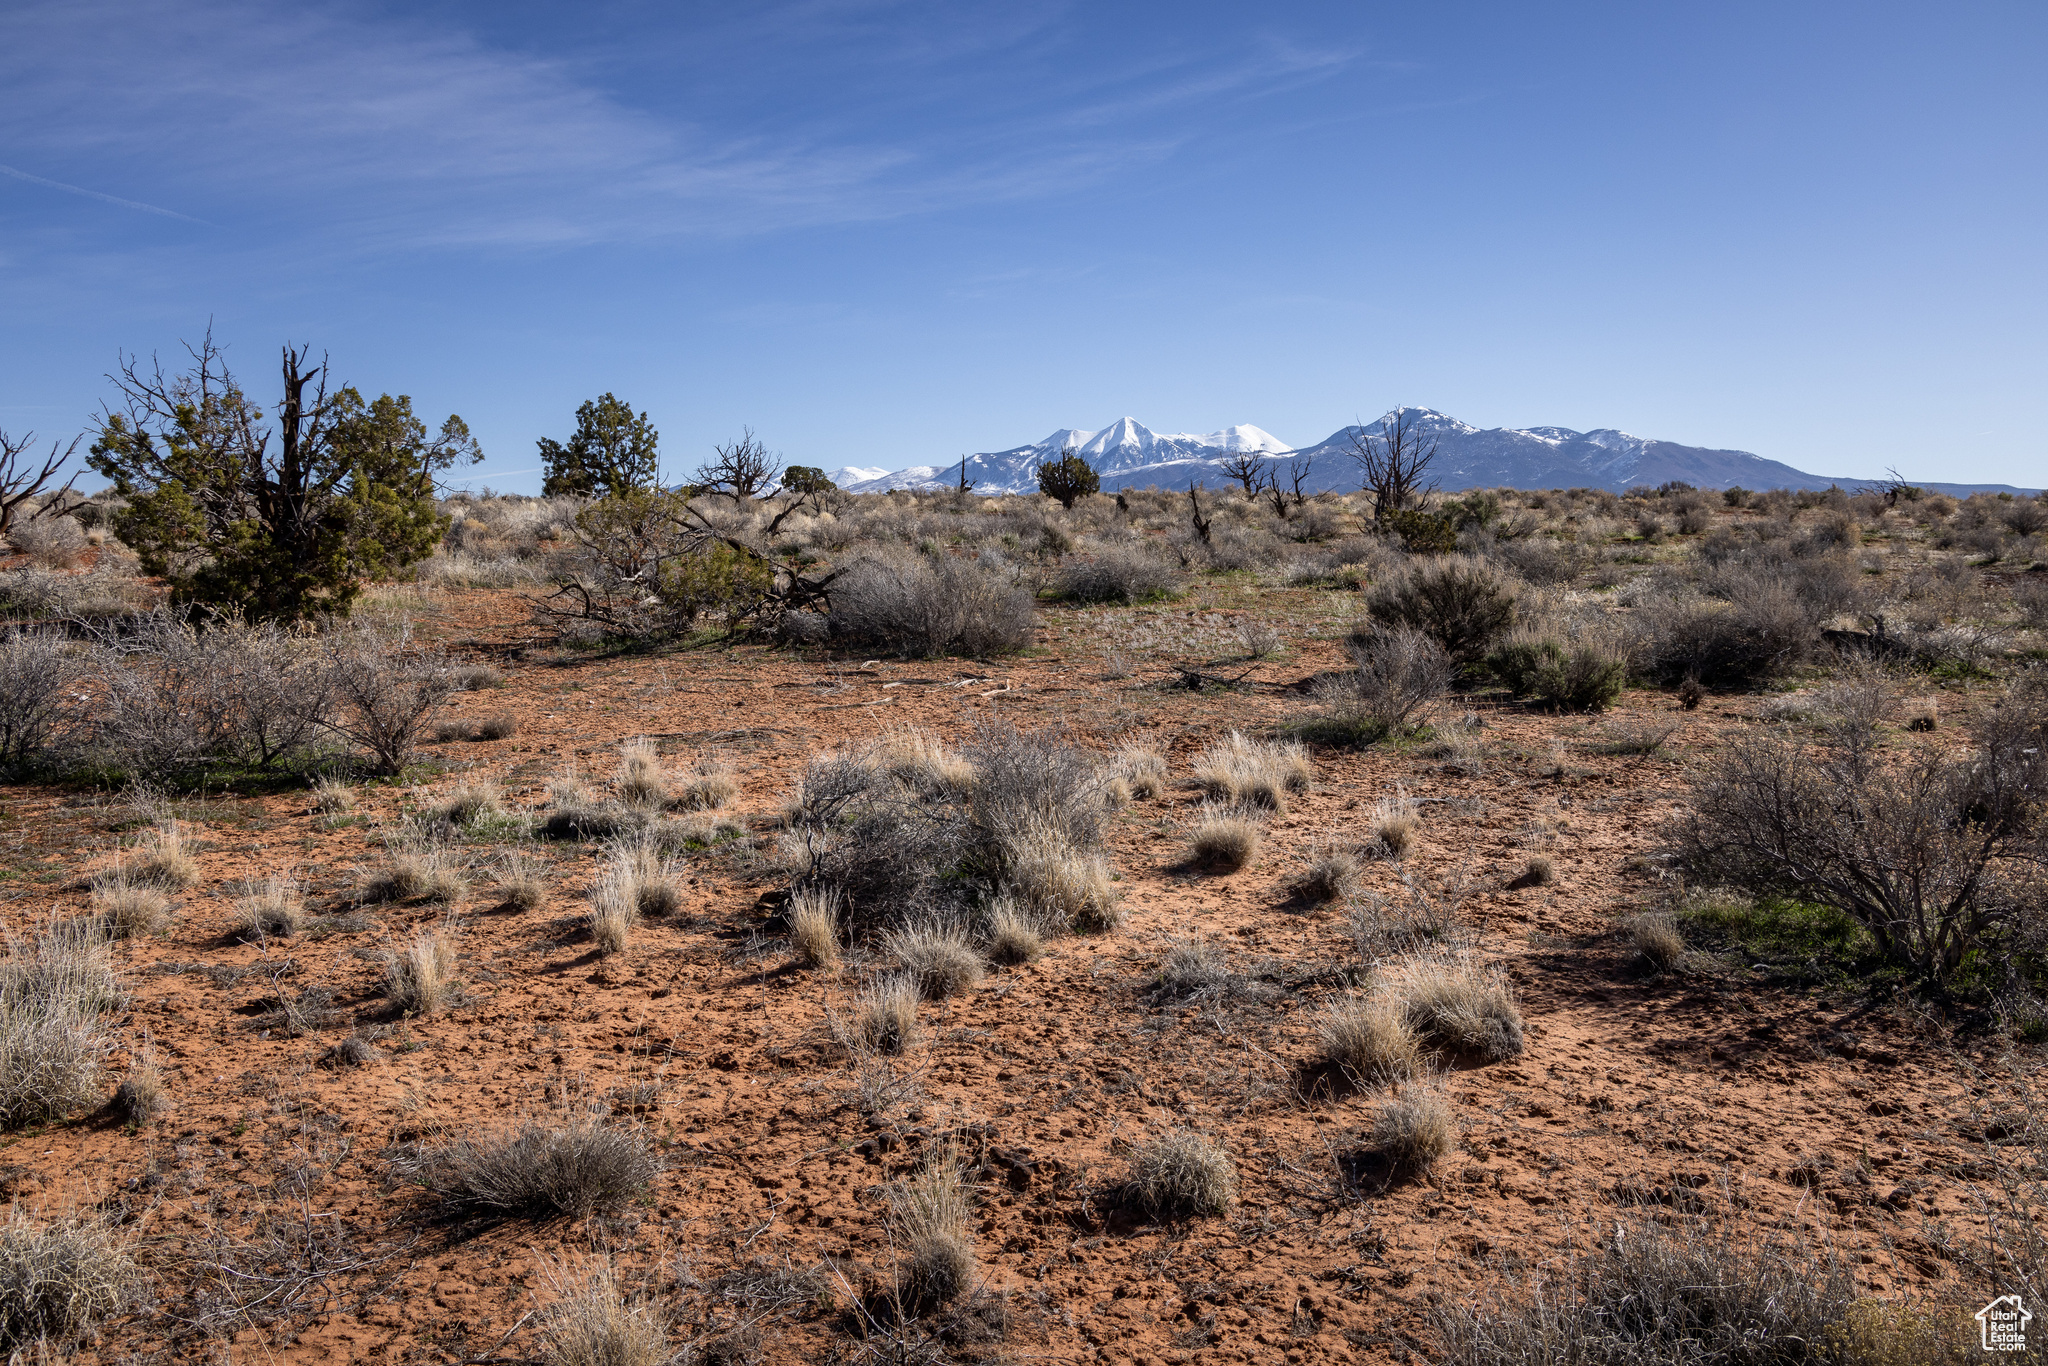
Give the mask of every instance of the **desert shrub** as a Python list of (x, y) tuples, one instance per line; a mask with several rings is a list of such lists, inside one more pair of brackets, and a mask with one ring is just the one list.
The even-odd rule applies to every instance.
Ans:
[(1317, 690), (1323, 714), (1298, 725), (1298, 732), (1310, 741), (1337, 746), (1355, 746), (1373, 743), (1414, 725), (1450, 687), (1454, 670), (1450, 659), (1432, 638), (1413, 628), (1397, 627), (1353, 634), (1348, 646), (1357, 667), (1353, 673), (1329, 680)]
[(1688, 679), (1710, 688), (1743, 688), (1778, 677), (1802, 661), (1817, 642), (1817, 631), (1806, 610), (1780, 585), (1762, 584), (1738, 602), (1680, 601), (1659, 612), (1650, 625), (1647, 647), (1652, 669), (1667, 683)]
[(1374, 620), (1386, 626), (1406, 626), (1428, 635), (1457, 665), (1479, 661), (1493, 640), (1513, 625), (1517, 590), (1506, 574), (1477, 559), (1447, 556), (1420, 562), (1368, 593), (1367, 608)]
[(368, 627), (357, 625), (334, 632), (322, 640), (328, 680), (336, 705), (331, 728), (366, 751), (375, 772), (395, 775), (406, 766), (440, 706), (455, 689), (446, 654), (414, 642), (406, 630), (389, 639)]
[(1419, 804), (1398, 787), (1396, 793), (1376, 800), (1367, 820), (1372, 842), (1384, 856), (1396, 859), (1405, 858), (1414, 848), (1419, 827)]
[(1196, 760), (1191, 773), (1209, 796), (1231, 803), (1261, 807), (1282, 815), (1287, 811), (1287, 794), (1307, 790), (1314, 772), (1303, 745), (1297, 742), (1255, 740), (1233, 730), (1224, 740), (1207, 748)]
[(610, 1263), (595, 1263), (582, 1271), (572, 1271), (556, 1263), (544, 1262), (543, 1275), (552, 1295), (541, 1317), (540, 1357), (545, 1366), (665, 1366), (672, 1358), (667, 1328), (660, 1307), (622, 1294)]
[(91, 922), (57, 922), (27, 940), (9, 940), (7, 959), (0, 961), (0, 1126), (10, 1128), (62, 1119), (75, 1111), (101, 1104), (105, 1063), (114, 1041), (104, 1015), (120, 1001), (107, 937)]
[(951, 1302), (971, 1289), (976, 1267), (971, 1232), (973, 1201), (955, 1149), (948, 1144), (936, 1147), (914, 1173), (891, 1192), (893, 1222), (903, 1245), (898, 1295), (907, 1308), (919, 1312)]
[(1433, 955), (1416, 958), (1404, 965), (1393, 986), (1410, 1029), (1426, 1043), (1455, 1057), (1492, 1062), (1519, 1055), (1523, 1050), (1523, 1021), (1507, 979), (1499, 971), (1483, 969), (1463, 959)]
[(1158, 997), (1165, 1000), (1180, 1001), (1215, 993), (1230, 982), (1231, 975), (1225, 953), (1213, 943), (1198, 935), (1172, 937), (1155, 979)]
[(785, 913), (792, 953), (802, 966), (828, 971), (836, 970), (840, 962), (839, 915), (837, 897), (828, 889), (805, 888), (792, 893)]
[(644, 1136), (636, 1131), (609, 1127), (596, 1117), (586, 1116), (555, 1124), (529, 1120), (513, 1128), (474, 1138), (462, 1138), (442, 1148), (402, 1153), (394, 1163), (396, 1174), (456, 1206), (517, 1215), (565, 1214), (577, 1217), (619, 1208), (648, 1187), (659, 1174), (662, 1165)]
[(966, 933), (959, 925), (933, 919), (910, 922), (887, 933), (883, 947), (896, 964), (901, 977), (913, 983), (923, 999), (940, 1000), (965, 992), (979, 983), (984, 972), (981, 960), (970, 943)]
[(17, 550), (26, 555), (38, 566), (48, 569), (67, 569), (76, 565), (90, 546), (84, 531), (73, 517), (34, 516), (17, 519), (8, 531), (8, 538)]
[(60, 636), (24, 631), (11, 631), (0, 636), (0, 770), (17, 771), (48, 756), (70, 738), (83, 719), (75, 695), (87, 667), (78, 647)]
[(616, 954), (627, 949), (639, 917), (637, 884), (630, 870), (614, 863), (598, 876), (590, 888), (586, 923), (593, 942), (601, 954)]
[(989, 910), (985, 926), (986, 951), (990, 960), (1001, 965), (1016, 965), (1034, 961), (1043, 955), (1045, 937), (1036, 918), (1009, 897), (1003, 897)]
[(55, 1223), (38, 1228), (18, 1206), (0, 1229), (0, 1346), (12, 1351), (43, 1346), (36, 1359), (47, 1359), (47, 1346), (66, 1347), (89, 1334), (102, 1322), (128, 1304), (139, 1274), (124, 1245), (109, 1230), (82, 1223)]
[(518, 733), (519, 725), (517, 718), (509, 713), (495, 713), (481, 719), (475, 724), (473, 738), (479, 741), (493, 741), (512, 737)]
[(989, 562), (946, 555), (928, 556), (891, 553), (870, 555), (852, 562), (832, 585), (829, 629), (834, 639), (920, 658), (953, 653), (979, 657), (1016, 651), (1032, 640), (1032, 596)]
[(162, 888), (134, 881), (118, 864), (114, 869), (95, 877), (91, 885), (91, 905), (95, 915), (110, 938), (119, 939), (147, 936), (158, 932), (170, 922), (171, 899)]
[(1328, 1005), (1318, 1021), (1321, 1060), (1357, 1085), (1382, 1085), (1415, 1076), (1422, 1063), (1422, 1049), (1400, 1003), (1379, 994), (1360, 998), (1344, 998)]
[(161, 1113), (167, 1105), (161, 1070), (153, 1056), (145, 1051), (135, 1057), (118, 1087), (111, 1103), (112, 1109), (130, 1124), (146, 1123)]
[(1854, 728), (1825, 733), (1812, 745), (1769, 733), (1735, 738), (1694, 786), (1690, 807), (1674, 828), (1673, 853), (1698, 881), (1834, 908), (1868, 930), (1884, 957), (1937, 985), (1947, 986), (1984, 944), (2027, 932), (2038, 919), (2023, 870), (2038, 854), (2042, 828), (2038, 795), (2048, 781), (2048, 689), (2015, 688), (1971, 728), (1972, 753), (1922, 746), (1896, 758), (1879, 749), (1866, 731)]
[(1152, 749), (1136, 744), (1126, 744), (1119, 749), (1114, 757), (1114, 770), (1124, 783), (1129, 797), (1147, 799), (1157, 796), (1163, 789), (1168, 771), (1167, 758)]
[(918, 1036), (917, 1011), (921, 995), (915, 983), (898, 975), (888, 975), (871, 982), (860, 991), (854, 1005), (853, 1040), (857, 1046), (888, 1055), (901, 1054), (914, 1044)]
[(1517, 697), (1533, 697), (1538, 703), (1555, 709), (1573, 711), (1603, 711), (1617, 701), (1627, 683), (1629, 656), (1619, 641), (1591, 631), (1576, 631), (1568, 642), (1532, 629), (1512, 633), (1486, 653), (1485, 667)]
[(275, 875), (251, 886), (237, 902), (238, 911), (237, 930), (243, 937), (256, 940), (293, 935), (302, 927), (306, 915), (298, 881), (287, 876)]
[(1674, 917), (1665, 913), (1646, 913), (1631, 918), (1627, 925), (1631, 945), (1648, 963), (1660, 970), (1668, 970), (1681, 962), (1685, 952), (1685, 940)]
[(456, 985), (457, 954), (452, 939), (444, 932), (431, 928), (421, 928), (401, 947), (387, 952), (384, 959), (383, 993), (394, 1008), (407, 1015), (424, 1015), (436, 1013), (452, 998)]
[(1135, 1146), (1130, 1155), (1129, 1193), (1134, 1202), (1156, 1220), (1225, 1215), (1237, 1199), (1238, 1176), (1229, 1152), (1192, 1130), (1174, 1129)]
[(1412, 1174), (1426, 1171), (1451, 1151), (1455, 1141), (1455, 1122), (1450, 1106), (1437, 1089), (1416, 1083), (1403, 1083), (1391, 1096), (1374, 1107), (1372, 1127), (1365, 1137), (1366, 1147), (1395, 1174)]
[(1658, 1212), (1658, 1216), (1617, 1221), (1612, 1236), (1593, 1248), (1573, 1244), (1561, 1268), (1534, 1268), (1467, 1302), (1446, 1302), (1432, 1313), (1449, 1363), (1454, 1366), (1798, 1366), (1836, 1359), (1828, 1344), (1856, 1298), (1853, 1276), (1838, 1261), (1789, 1234), (1772, 1234), (1732, 1220)]
[(1569, 584), (1592, 564), (1594, 557), (1591, 551), (1578, 542), (1532, 537), (1526, 539), (1499, 543), (1492, 550), (1493, 555), (1522, 578), (1535, 585), (1548, 586)]
[(669, 781), (667, 771), (654, 745), (642, 738), (622, 746), (619, 768), (613, 785), (621, 800), (637, 806), (662, 806), (668, 799)]
[(1068, 560), (1053, 577), (1053, 594), (1064, 600), (1083, 603), (1110, 602), (1141, 603), (1173, 595), (1180, 583), (1175, 570), (1146, 552), (1136, 548), (1112, 545), (1098, 548), (1090, 558)]
[(1205, 805), (1190, 836), (1190, 863), (1225, 872), (1235, 872), (1247, 866), (1256, 856), (1262, 842), (1263, 832), (1259, 821), (1249, 813), (1233, 807)]
[(1312, 850), (1307, 864), (1291, 885), (1292, 892), (1307, 903), (1322, 905), (1343, 900), (1355, 894), (1360, 888), (1360, 866), (1357, 857), (1346, 850), (1328, 847), (1320, 847)]

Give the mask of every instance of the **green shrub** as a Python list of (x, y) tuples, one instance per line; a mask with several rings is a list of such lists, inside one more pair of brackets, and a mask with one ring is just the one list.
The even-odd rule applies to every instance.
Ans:
[(1517, 596), (1513, 580), (1484, 562), (1466, 557), (1444, 557), (1417, 564), (1398, 577), (1374, 590), (1368, 598), (1367, 608), (1375, 622), (1390, 626), (1407, 626), (1427, 634), (1459, 665), (1475, 664), (1513, 623)]
[(1569, 711), (1602, 711), (1619, 699), (1628, 678), (1627, 656), (1609, 642), (1583, 637), (1567, 643), (1546, 635), (1517, 634), (1495, 646), (1485, 657), (1485, 667), (1518, 697), (1531, 697), (1546, 706)]
[(1386, 527), (1401, 537), (1405, 549), (1412, 554), (1448, 553), (1456, 548), (1458, 522), (1451, 516), (1426, 512), (1418, 509), (1405, 509), (1388, 514), (1384, 521)]

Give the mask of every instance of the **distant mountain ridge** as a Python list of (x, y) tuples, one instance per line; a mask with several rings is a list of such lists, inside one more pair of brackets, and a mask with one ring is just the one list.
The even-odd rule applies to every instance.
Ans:
[[(1228, 481), (1221, 464), (1236, 454), (1253, 450), (1267, 456), (1283, 482), (1304, 462), (1310, 467), (1302, 488), (1313, 492), (1358, 488), (1358, 469), (1348, 454), (1359, 436), (1380, 434), (1396, 417), (1391, 411), (1374, 423), (1345, 427), (1313, 446), (1293, 449), (1258, 427), (1243, 424), (1205, 435), (1155, 432), (1127, 416), (1101, 430), (1062, 428), (1036, 443), (972, 455), (946, 466), (915, 466), (883, 474), (854, 467), (831, 473), (836, 483), (852, 492), (958, 487), (963, 462), (969, 483), (986, 494), (1035, 491), (1038, 465), (1071, 447), (1097, 469), (1105, 491), (1153, 485), (1180, 488), (1197, 481), (1215, 486)], [(1603, 428), (1585, 432), (1559, 427), (1481, 429), (1430, 409), (1408, 408), (1405, 416), (1426, 441), (1435, 440), (1438, 451), (1429, 471), (1445, 492), (1477, 487), (1557, 488), (1592, 487), (1616, 490), (1677, 480), (1705, 488), (1793, 489), (1867, 485), (1872, 479), (1814, 475), (1745, 451), (1694, 447)], [(2001, 484), (1928, 483), (1921, 486), (1958, 496), (1979, 492), (2033, 492)]]

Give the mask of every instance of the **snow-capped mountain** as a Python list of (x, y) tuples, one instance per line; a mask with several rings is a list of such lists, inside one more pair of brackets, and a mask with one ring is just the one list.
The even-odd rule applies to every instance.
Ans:
[[(1820, 488), (1868, 484), (1866, 479), (1813, 475), (1745, 451), (1694, 447), (1608, 429), (1582, 431), (1556, 426), (1482, 429), (1430, 409), (1408, 408), (1405, 420), (1437, 451), (1428, 472), (1445, 492), (1478, 487), (1558, 488), (1595, 487), (1617, 490), (1678, 480), (1704, 488)], [(1374, 422), (1343, 428), (1317, 444), (1294, 450), (1256, 426), (1240, 425), (1205, 435), (1154, 432), (1127, 416), (1103, 430), (1060, 429), (1039, 442), (964, 457), (966, 477), (977, 491), (990, 494), (1027, 492), (1037, 489), (1037, 466), (1071, 448), (1099, 472), (1104, 490), (1147, 487), (1182, 488), (1199, 481), (1216, 488), (1230, 480), (1220, 467), (1232, 456), (1252, 450), (1268, 456), (1272, 473), (1285, 482), (1304, 466), (1303, 491), (1354, 490), (1360, 486), (1355, 444), (1379, 436), (1396, 418), (1392, 411)], [(834, 480), (851, 492), (958, 487), (963, 461), (945, 466), (915, 466), (864, 480)], [(1946, 493), (2021, 491), (2008, 485), (1925, 484)]]

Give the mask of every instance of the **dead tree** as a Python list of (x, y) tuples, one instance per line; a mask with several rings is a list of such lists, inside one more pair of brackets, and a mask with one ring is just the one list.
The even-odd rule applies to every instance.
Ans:
[(1205, 544), (1210, 543), (1212, 521), (1203, 515), (1198, 494), (1199, 484), (1191, 481), (1188, 495), (1190, 499), (1192, 511), (1191, 519), (1193, 527), (1201, 541)]
[(1219, 462), (1220, 473), (1242, 484), (1247, 499), (1256, 499), (1268, 476), (1268, 462), (1263, 455), (1255, 451), (1244, 451), (1232, 455)]
[(5, 535), (18, 520), (32, 520), (48, 511), (60, 516), (67, 510), (61, 502), (71, 490), (76, 473), (25, 518), (20, 517), (21, 506), (41, 493), (76, 450), (80, 437), (61, 450), (53, 439), (49, 455), (38, 466), (35, 456), (28, 453), (34, 439), (33, 431), (13, 439), (0, 430), (0, 535)]
[(1396, 513), (1419, 506), (1436, 487), (1436, 481), (1425, 477), (1438, 447), (1435, 437), (1424, 438), (1403, 406), (1381, 422), (1378, 432), (1370, 432), (1361, 424), (1354, 426), (1348, 435), (1352, 450), (1345, 452), (1360, 465), (1363, 489), (1375, 495), (1374, 523), (1382, 525)]
[(743, 437), (738, 441), (714, 447), (717, 459), (698, 468), (694, 482), (703, 492), (724, 494), (738, 504), (754, 499), (775, 484), (782, 468), (780, 459), (768, 451), (749, 428), (743, 428)]

